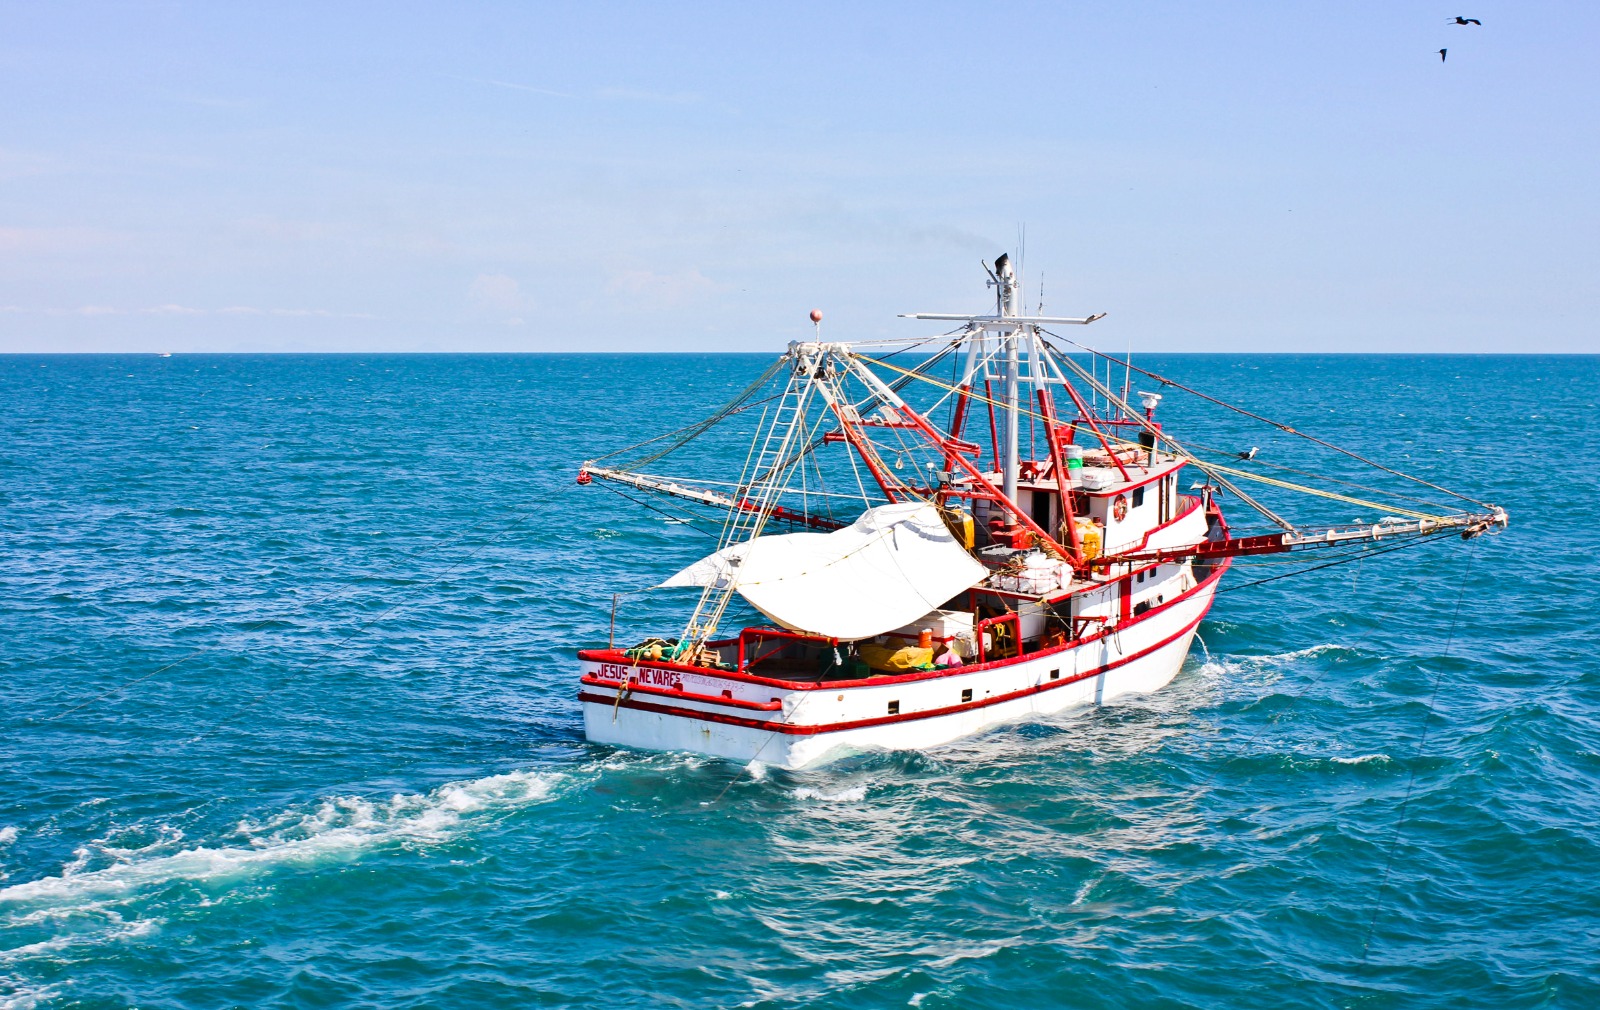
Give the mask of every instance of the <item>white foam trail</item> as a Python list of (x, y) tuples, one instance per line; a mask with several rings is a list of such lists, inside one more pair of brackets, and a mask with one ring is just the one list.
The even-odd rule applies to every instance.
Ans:
[(0, 977), (0, 1010), (34, 1010), (44, 1001), (51, 1000), (61, 994), (60, 988), (54, 985), (38, 987), (30, 987), (13, 978)]
[(146, 919), (124, 924), (123, 920), (114, 913), (109, 913), (108, 917), (114, 927), (96, 932), (62, 934), (46, 940), (11, 948), (0, 950), (0, 960), (13, 961), (39, 957), (56, 953), (81, 944), (102, 944), (118, 940), (133, 939), (157, 931), (166, 920), (160, 918)]
[(1358, 765), (1373, 762), (1388, 762), (1392, 760), (1387, 754), (1376, 753), (1353, 757), (1335, 757), (1331, 759), (1334, 763), (1346, 765)]
[(19, 830), (16, 826), (6, 826), (0, 829), (0, 846), (7, 846), (14, 842), (18, 836)]
[(794, 790), (793, 795), (797, 800), (819, 800), (827, 802), (858, 802), (864, 800), (867, 794), (868, 786), (864, 785), (845, 789), (834, 793), (829, 793), (806, 787), (801, 787)]
[(98, 870), (75, 870), (70, 863), (60, 875), (0, 888), (0, 905), (57, 904), (112, 899), (178, 881), (215, 882), (258, 875), (285, 866), (307, 865), (352, 858), (364, 851), (390, 844), (437, 844), (457, 834), (465, 817), (512, 809), (546, 799), (561, 776), (553, 773), (514, 772), (466, 782), (445, 784), (426, 794), (398, 794), (379, 804), (361, 797), (336, 797), (324, 801), (311, 813), (285, 814), (261, 824), (241, 823), (239, 829), (246, 846), (197, 847), (163, 855), (139, 855)]
[(1345, 647), (1335, 643), (1321, 644), (1281, 654), (1273, 654), (1258, 656), (1236, 656), (1231, 658), (1239, 661), (1266, 664), (1289, 662), (1295, 660), (1313, 657), (1331, 651), (1341, 650)]

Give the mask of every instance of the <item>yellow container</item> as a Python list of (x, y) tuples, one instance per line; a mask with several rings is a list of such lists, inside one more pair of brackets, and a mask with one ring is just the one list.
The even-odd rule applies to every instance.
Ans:
[(1097, 558), (1101, 553), (1103, 548), (1103, 539), (1101, 529), (1092, 519), (1081, 517), (1076, 519), (1077, 532), (1082, 548), (1085, 560)]

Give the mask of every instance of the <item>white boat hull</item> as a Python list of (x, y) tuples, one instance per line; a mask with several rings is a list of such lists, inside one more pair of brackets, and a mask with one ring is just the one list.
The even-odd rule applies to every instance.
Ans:
[(1177, 675), (1222, 574), (1221, 568), (1184, 594), (1085, 641), (978, 666), (850, 682), (796, 683), (654, 663), (622, 664), (585, 657), (581, 698), (589, 741), (655, 750), (698, 752), (739, 761), (798, 768), (869, 750), (910, 750), (931, 748), (1005, 724), (1161, 689)]

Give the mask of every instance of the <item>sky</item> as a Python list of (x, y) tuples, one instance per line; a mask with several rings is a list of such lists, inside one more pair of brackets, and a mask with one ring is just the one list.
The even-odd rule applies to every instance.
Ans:
[(1108, 314), (1074, 336), (1114, 351), (1600, 352), (1600, 4), (1575, 2), (1125, 3), (692, 4), (35, 3), (0, 2), (0, 351), (774, 351), (811, 333), (807, 312), (822, 309), (825, 339), (877, 339), (935, 332), (896, 313), (984, 311), (992, 305), (979, 261), (1020, 256), (1028, 307), (1059, 315)]

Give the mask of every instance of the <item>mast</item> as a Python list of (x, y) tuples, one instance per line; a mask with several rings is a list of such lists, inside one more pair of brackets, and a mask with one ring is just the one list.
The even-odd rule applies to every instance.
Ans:
[[(986, 401), (991, 412), (998, 488), (961, 460), (959, 450), (946, 451), (946, 464), (968, 470), (974, 480), (1001, 509), (1012, 516), (1007, 533), (1026, 529), (1051, 544), (1056, 538), (1044, 530), (1017, 503), (1021, 465), (1020, 426), (1022, 412), (1021, 393), (1023, 340), (1028, 341), (1029, 377), (1039, 391), (1052, 381), (1048, 369), (1042, 370), (1038, 334), (1040, 325), (1087, 325), (1105, 316), (1103, 312), (1083, 317), (1052, 317), (1022, 313), (1020, 286), (1008, 254), (1001, 254), (989, 270), (989, 284), (997, 289), (996, 312), (992, 315), (929, 313), (907, 313), (902, 318), (966, 323), (966, 338), (984, 345), (980, 352), (969, 346), (968, 383), (976, 380), (975, 361), (983, 362)], [(1001, 395), (994, 399), (988, 389), (990, 349), (1004, 357)], [(967, 407), (966, 383), (956, 389), (958, 418)], [(951, 437), (929, 432), (931, 438), (943, 443)], [(1005, 416), (1003, 426), (995, 415), (997, 407)], [(1086, 409), (1073, 393), (1081, 414)], [(991, 336), (1000, 343), (988, 345)]]
[[(1001, 448), (1002, 491), (1009, 500), (1016, 502), (1018, 489), (1020, 440), (1019, 427), (1020, 343), (1021, 328), (1012, 325), (1004, 332), (1005, 364), (1004, 388), (1005, 408), (1005, 433)], [(1018, 283), (1008, 255), (1002, 254), (995, 262), (998, 316), (1004, 321), (1017, 317)]]

